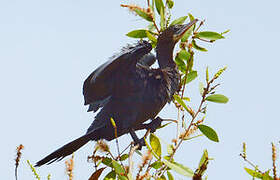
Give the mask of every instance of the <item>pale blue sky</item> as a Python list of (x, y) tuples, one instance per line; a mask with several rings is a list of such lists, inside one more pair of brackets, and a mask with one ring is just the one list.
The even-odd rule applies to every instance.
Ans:
[[(16, 146), (22, 143), (25, 147), (23, 154), (23, 160), (19, 169), (19, 179), (33, 179), (32, 173), (24, 162), (28, 159), (33, 163), (62, 145), (84, 134), (93, 119), (93, 113), (88, 113), (83, 105), (82, 88), (83, 80), (96, 68), (127, 43), (134, 41), (124, 36), (127, 32), (145, 26), (146, 22), (131, 14), (126, 10), (120, 7), (120, 1), (68, 0), (50, 0), (46, 1), (30, 0), (21, 1), (13, 0), (7, 1), (1, 0), (0, 5), (0, 80), (1, 84), (0, 103), (0, 117), (2, 124), (0, 131), (2, 145), (0, 149), (1, 159), (0, 167), (2, 179), (14, 179), (14, 159)], [(209, 53), (197, 53), (195, 66), (201, 75), (198, 80), (204, 80), (204, 69), (208, 64), (212, 73), (225, 65), (229, 67), (222, 77), (222, 84), (218, 92), (227, 95), (231, 101), (225, 105), (209, 103), (208, 116), (205, 123), (211, 126), (219, 133), (220, 143), (214, 143), (204, 138), (200, 138), (185, 144), (178, 152), (175, 158), (195, 170), (203, 150), (207, 148), (210, 156), (216, 159), (210, 163), (207, 173), (210, 180), (225, 179), (250, 179), (243, 169), (244, 163), (238, 155), (243, 141), (248, 142), (248, 157), (262, 168), (271, 168), (271, 141), (278, 142), (279, 138), (279, 97), (278, 92), (280, 88), (279, 81), (279, 19), (280, 15), (279, 10), (280, 4), (278, 0), (257, 1), (253, 0), (219, 1), (198, 1), (176, 0), (172, 18), (183, 16), (190, 12), (196, 17), (207, 20), (204, 29), (221, 32), (227, 29), (232, 29), (225, 39), (207, 47)], [(86, 162), (86, 157), (91, 153), (93, 143), (89, 143), (75, 154), (75, 179), (85, 179), (89, 177), (93, 169), (93, 165)], [(54, 179), (66, 179), (63, 160), (61, 162), (39, 168), (39, 174), (44, 177), (51, 173)], [(159, 115), (166, 118), (176, 118), (176, 113), (173, 107), (167, 106)], [(187, 91), (194, 95), (193, 101), (198, 103), (198, 81), (193, 83)], [(155, 134), (162, 138), (170, 138), (170, 134), (174, 135), (174, 127), (159, 131)], [(119, 140), (126, 143), (131, 141), (129, 135)], [(135, 0), (129, 2), (140, 4), (144, 1)], [(111, 143), (113, 150), (116, 144)]]

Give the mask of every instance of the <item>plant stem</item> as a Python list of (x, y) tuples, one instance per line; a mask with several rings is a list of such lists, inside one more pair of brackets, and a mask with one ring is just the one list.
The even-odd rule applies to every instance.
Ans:
[[(192, 117), (192, 119), (185, 133), (186, 134), (188, 134), (190, 130), (193, 125), (193, 123), (196, 118), (201, 111), (203, 105), (205, 101), (206, 96), (209, 92), (210, 86), (216, 78), (214, 76), (214, 78), (210, 80), (207, 84), (206, 88), (205, 88), (203, 93), (202, 95), (202, 99), (199, 106), (197, 111), (196, 112)], [(177, 150), (180, 146), (184, 140), (184, 138), (183, 138), (181, 139), (180, 139), (179, 143), (176, 144), (174, 149), (173, 152), (170, 157), (170, 160), (171, 162)], [(159, 172), (162, 172), (157, 176), (159, 177), (164, 174), (167, 169), (167, 167), (168, 166), (164, 165)], [(177, 140), (179, 140), (178, 138)]]

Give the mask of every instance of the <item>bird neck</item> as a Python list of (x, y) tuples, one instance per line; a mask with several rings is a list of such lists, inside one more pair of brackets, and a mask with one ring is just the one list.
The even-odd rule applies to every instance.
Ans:
[(160, 68), (164, 68), (169, 67), (174, 68), (176, 65), (173, 60), (173, 51), (175, 44), (171, 43), (162, 42), (158, 42), (156, 49), (156, 54), (157, 58)]

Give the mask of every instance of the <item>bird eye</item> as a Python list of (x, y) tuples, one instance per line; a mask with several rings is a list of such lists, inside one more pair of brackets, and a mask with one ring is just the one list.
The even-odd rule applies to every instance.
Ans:
[(173, 29), (174, 31), (178, 31), (180, 29), (179, 25), (175, 25), (174, 27), (173, 25)]

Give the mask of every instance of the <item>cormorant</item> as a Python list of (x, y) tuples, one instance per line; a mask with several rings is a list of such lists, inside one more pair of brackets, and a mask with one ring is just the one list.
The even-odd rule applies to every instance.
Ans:
[[(48, 164), (61, 159), (77, 150), (88, 142), (92, 140), (96, 141), (102, 139), (110, 140), (115, 139), (114, 128), (110, 120), (112, 117), (116, 123), (118, 136), (128, 133), (130, 133), (135, 143), (138, 143), (141, 147), (144, 143), (135, 135), (135, 130), (150, 128), (154, 131), (160, 125), (161, 121), (159, 117), (155, 118), (167, 102), (171, 101), (175, 92), (179, 90), (179, 86), (180, 76), (176, 66), (173, 60), (173, 50), (175, 45), (189, 28), (198, 21), (194, 20), (189, 23), (184, 25), (178, 25), (170, 26), (160, 34), (157, 40), (156, 53), (156, 58), (160, 67), (157, 69), (151, 69), (149, 66), (154, 63), (155, 58), (149, 53), (152, 49), (151, 44), (146, 41), (140, 41), (134, 46), (129, 46), (123, 49), (121, 54), (114, 57), (110, 60), (99, 67), (85, 80), (83, 88), (83, 93), (85, 101), (85, 105), (89, 105), (89, 111), (96, 111), (100, 108), (102, 108), (95, 118), (85, 135), (65, 145), (36, 163), (36, 167), (47, 163)], [(148, 124), (142, 124), (151, 118), (152, 122)]]

